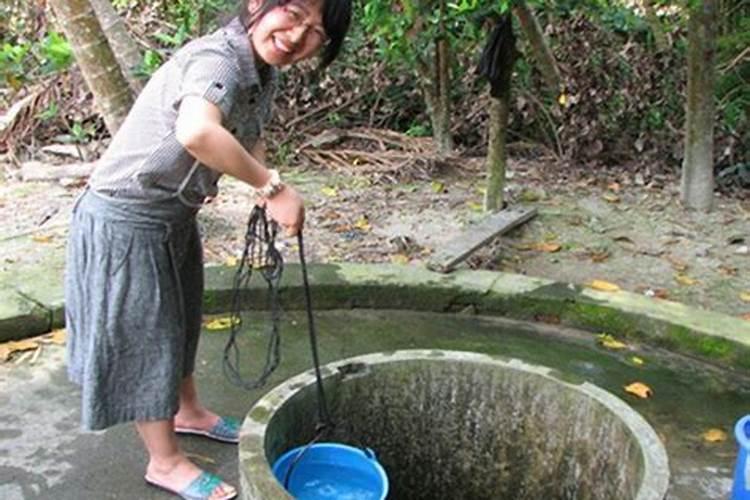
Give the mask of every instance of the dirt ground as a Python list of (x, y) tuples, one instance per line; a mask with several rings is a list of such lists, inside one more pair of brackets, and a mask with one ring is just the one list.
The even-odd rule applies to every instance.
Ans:
[[(547, 175), (545, 163), (511, 162), (507, 198), (511, 204), (537, 207), (538, 217), (498, 239), (469, 259), (466, 265), (583, 284), (595, 279), (614, 283), (624, 289), (738, 316), (750, 315), (750, 201), (717, 197), (715, 210), (708, 215), (687, 211), (680, 206), (677, 179), (646, 183), (641, 179), (607, 179), (604, 173), (584, 180), (566, 181), (562, 175)], [(281, 168), (286, 181), (300, 189), (306, 199), (307, 219), (304, 235), (308, 262), (394, 262), (422, 266), (433, 251), (484, 217), (481, 210), (483, 178), (480, 161), (466, 161), (465, 165), (436, 173), (429, 179), (396, 182), (376, 182), (376, 176), (359, 174), (355, 166), (349, 171), (331, 171), (318, 168)], [(11, 178), (0, 183), (0, 246), (3, 252), (0, 271), (12, 272), (13, 266), (31, 263), (50, 248), (63, 249), (66, 220), (80, 185), (64, 187), (59, 183), (22, 182)], [(202, 210), (201, 217), (207, 263), (230, 263), (242, 253), (243, 230), (252, 203), (249, 190), (238, 182), (224, 178), (220, 196)], [(296, 261), (296, 239), (281, 239), (285, 259)]]

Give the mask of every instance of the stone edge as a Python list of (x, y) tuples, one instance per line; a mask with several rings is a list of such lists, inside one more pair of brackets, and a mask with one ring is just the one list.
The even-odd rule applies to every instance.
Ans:
[[(310, 264), (308, 271), (313, 294), (313, 307), (318, 310), (357, 308), (399, 309), (431, 312), (468, 312), (569, 326), (597, 333), (605, 332), (620, 338), (644, 342), (719, 364), (750, 371), (750, 322), (723, 314), (690, 307), (683, 304), (622, 291), (604, 292), (581, 286), (519, 275), (488, 271), (459, 270), (449, 274), (440, 274), (418, 266), (383, 264), (337, 264)], [(17, 306), (11, 315), (0, 312), (0, 342), (37, 335), (64, 326), (62, 287), (47, 288), (41, 298), (20, 287), (0, 292), (2, 302), (13, 301)], [(231, 300), (235, 268), (223, 266), (208, 266), (205, 278), (204, 309), (207, 314), (224, 313)], [(280, 294), (284, 309), (300, 309), (304, 307), (301, 268), (296, 264), (286, 264)], [(263, 307), (266, 288), (260, 277), (254, 278), (242, 297), (243, 306), (249, 309)]]

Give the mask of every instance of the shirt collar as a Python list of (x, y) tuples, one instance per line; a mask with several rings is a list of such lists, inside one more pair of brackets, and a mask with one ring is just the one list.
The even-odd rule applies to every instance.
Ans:
[(247, 31), (237, 16), (231, 22), (224, 27), (224, 34), (229, 44), (235, 52), (240, 69), (241, 80), (239, 85), (244, 89), (250, 89), (254, 91), (260, 91), (262, 86), (260, 76), (256, 65), (254, 52), (249, 40)]

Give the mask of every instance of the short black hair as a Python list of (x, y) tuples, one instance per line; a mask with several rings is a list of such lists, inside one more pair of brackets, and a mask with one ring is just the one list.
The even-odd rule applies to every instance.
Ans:
[[(320, 66), (324, 68), (331, 64), (336, 58), (340, 52), (346, 35), (350, 27), (352, 11), (352, 0), (323, 0), (322, 11), (323, 26), (329, 40), (323, 49)], [(289, 3), (293, 0), (263, 0), (259, 8), (250, 14), (248, 7), (251, 0), (243, 0), (240, 8), (239, 17), (245, 28), (249, 29), (255, 21), (274, 8)]]

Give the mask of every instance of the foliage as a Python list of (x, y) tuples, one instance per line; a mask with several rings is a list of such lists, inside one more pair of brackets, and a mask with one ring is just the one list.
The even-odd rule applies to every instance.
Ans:
[(53, 73), (59, 72), (68, 68), (73, 60), (71, 48), (63, 36), (56, 32), (50, 32), (39, 41), (30, 42), (20, 40), (14, 43), (3, 39), (2, 48), (0, 52), (0, 77), (10, 88), (17, 90), (27, 83)]

